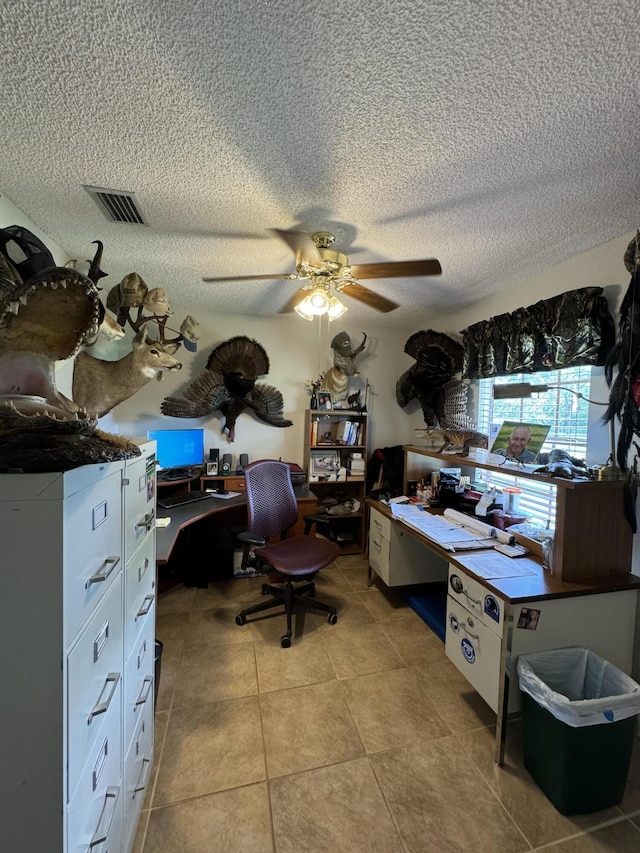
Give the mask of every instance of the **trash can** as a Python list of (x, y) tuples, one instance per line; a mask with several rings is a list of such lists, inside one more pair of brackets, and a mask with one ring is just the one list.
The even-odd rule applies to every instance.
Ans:
[(157, 639), (155, 640), (154, 655), (154, 712), (156, 707), (158, 694), (161, 670), (161, 663), (163, 647), (163, 643)]
[(534, 780), (559, 812), (565, 815), (583, 814), (614, 806), (622, 800), (626, 784), (640, 704), (640, 685), (619, 669), (593, 652), (583, 648), (565, 648), (518, 656), (517, 668), (522, 696), (524, 764)]

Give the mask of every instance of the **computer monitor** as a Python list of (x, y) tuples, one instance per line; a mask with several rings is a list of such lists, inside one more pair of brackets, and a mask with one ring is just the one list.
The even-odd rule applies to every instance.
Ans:
[(204, 462), (204, 429), (157, 429), (159, 430), (148, 430), (147, 437), (157, 442), (156, 457), (160, 470), (195, 467), (202, 466)]

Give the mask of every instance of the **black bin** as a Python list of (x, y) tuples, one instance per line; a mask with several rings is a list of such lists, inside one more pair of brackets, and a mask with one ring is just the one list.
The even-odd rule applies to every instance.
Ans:
[(154, 712), (156, 706), (160, 680), (162, 655), (163, 649), (163, 643), (157, 639), (155, 640), (154, 655)]
[(518, 658), (518, 673), (523, 702), (523, 739), (525, 767), (553, 805), (564, 815), (585, 814), (614, 806), (622, 800), (627, 780), (640, 704), (640, 685), (612, 664), (587, 649), (569, 648), (522, 655)]

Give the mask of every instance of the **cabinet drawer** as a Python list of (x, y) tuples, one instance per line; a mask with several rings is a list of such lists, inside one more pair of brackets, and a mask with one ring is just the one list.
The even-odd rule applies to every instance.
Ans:
[[(120, 850), (123, 807), (122, 775), (121, 734), (120, 719), (108, 721), (81, 774), (80, 779), (69, 804), (67, 826), (68, 850), (85, 853), (89, 850), (101, 849), (95, 842), (104, 835), (117, 841), (109, 850)], [(108, 850), (103, 844), (102, 850)], [(90, 846), (93, 840), (94, 847)]]
[(497, 713), (499, 691), (501, 650), (501, 639), (480, 621), (475, 614), (463, 607), (449, 595), (447, 599), (447, 615), (445, 649), (446, 655), (493, 710)]
[(390, 545), (389, 541), (376, 532), (375, 533), (373, 527), (370, 529), (369, 544), (369, 562), (371, 567), (382, 580), (388, 585), (390, 580), (389, 575)]
[(104, 598), (68, 656), (68, 790), (70, 794), (74, 789), (87, 758), (111, 717), (120, 720), (122, 695), (121, 688), (123, 660), (122, 627), (122, 580), (120, 574)]
[(129, 561), (147, 534), (155, 528), (155, 458), (153, 454), (127, 463), (125, 471), (126, 482), (125, 491), (124, 535), (125, 545), (125, 562)]
[(502, 637), (502, 628), (505, 616), (505, 602), (497, 596), (491, 593), (474, 578), (456, 567), (449, 565), (449, 573), (448, 594), (482, 621), (484, 625), (494, 632), (497, 636)]
[(152, 613), (155, 600), (155, 537), (153, 533), (148, 536), (127, 566), (125, 572), (125, 660), (128, 658), (141, 631), (146, 622), (153, 619)]
[(64, 551), (65, 571), (64, 575), (65, 633), (67, 644), (73, 639), (111, 585), (120, 571), (122, 553), (121, 530), (122, 501), (121, 492), (121, 473), (119, 469), (115, 473), (74, 495), (64, 503)]
[(381, 537), (389, 541), (391, 534), (391, 520), (373, 508), (370, 510), (370, 523), (369, 528), (370, 532), (370, 536), (374, 535), (378, 537)]
[(125, 834), (129, 837), (124, 839), (123, 850), (129, 850), (132, 837), (135, 833), (140, 813), (145, 800), (152, 769), (154, 744), (153, 723), (153, 708), (151, 702), (144, 709), (125, 759), (124, 774), (124, 820)]
[(125, 750), (129, 744), (140, 718), (147, 707), (153, 705), (154, 689), (153, 691), (155, 639), (155, 606), (149, 611), (148, 618), (125, 665), (124, 720), (124, 736)]

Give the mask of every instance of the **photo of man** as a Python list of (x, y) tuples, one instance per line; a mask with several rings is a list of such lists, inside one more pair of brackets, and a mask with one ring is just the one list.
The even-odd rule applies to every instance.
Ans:
[(531, 462), (535, 461), (536, 454), (526, 448), (531, 439), (531, 431), (528, 427), (523, 425), (515, 428), (508, 434), (506, 447), (495, 449), (492, 452), (510, 459), (515, 459), (524, 462)]
[(491, 449), (492, 454), (504, 457), (505, 460), (518, 462), (523, 464), (534, 463), (550, 429), (549, 425), (518, 423), (519, 422), (504, 421), (496, 436)]

